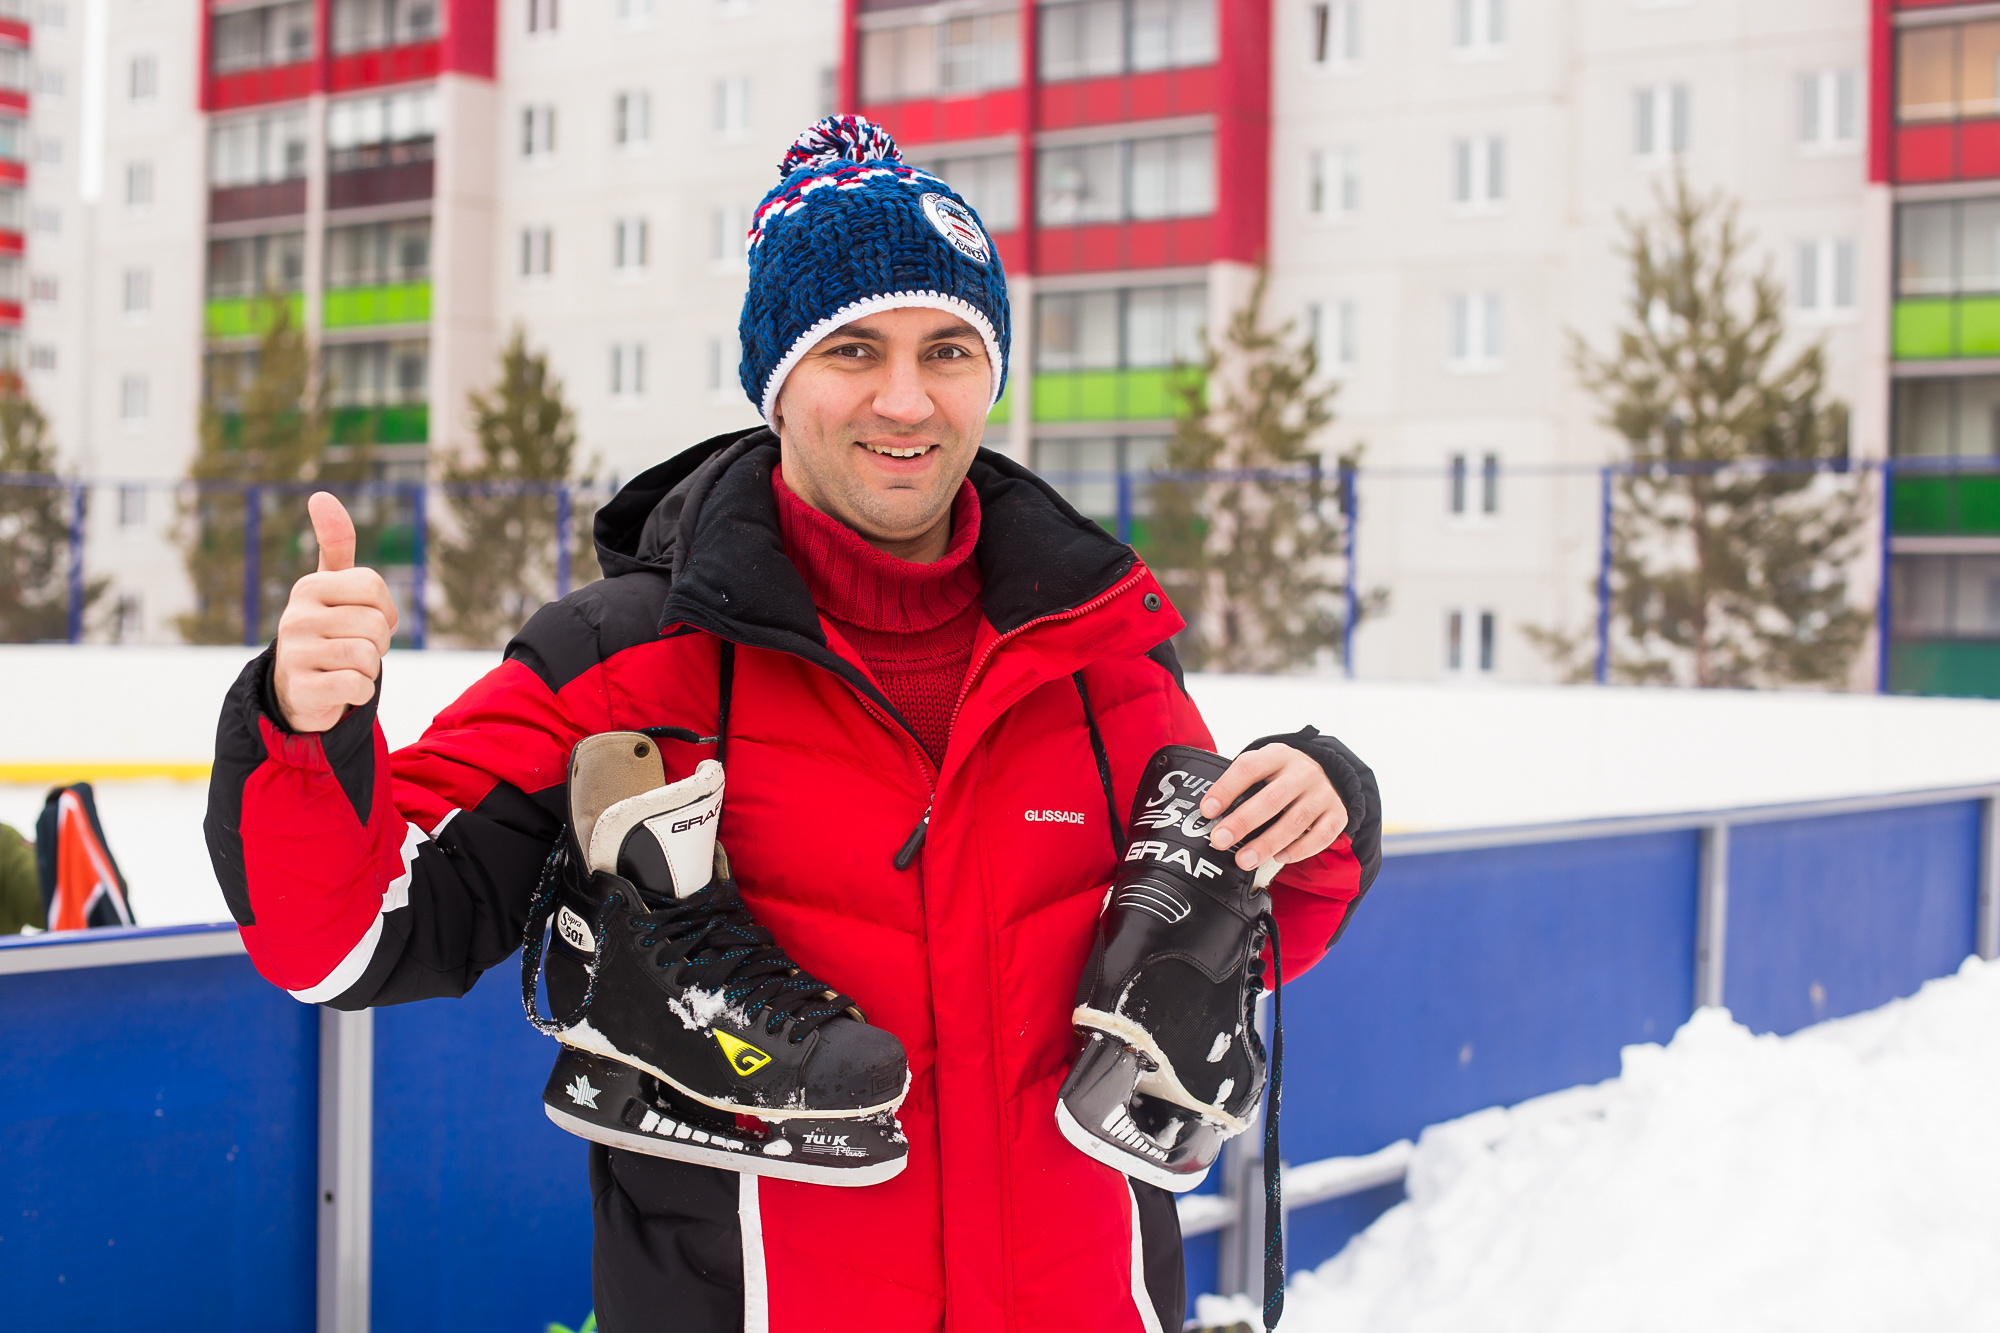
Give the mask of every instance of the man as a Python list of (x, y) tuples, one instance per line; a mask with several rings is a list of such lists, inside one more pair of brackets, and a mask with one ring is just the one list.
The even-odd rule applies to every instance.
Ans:
[[(1070, 1012), (1141, 767), (1163, 743), (1213, 744), (1182, 684), (1169, 639), (1182, 626), (1146, 567), (1025, 469), (978, 446), (1004, 381), (1010, 327), (1004, 276), (983, 226), (943, 182), (901, 164), (886, 133), (851, 118), (828, 119), (799, 139), (753, 223), (741, 380), (769, 425), (699, 444), (634, 479), (595, 520), (604, 580), (536, 613), (495, 669), (392, 759), (373, 718), (396, 612), (378, 575), (352, 568), (352, 526), (330, 495), (312, 497), (322, 568), (296, 585), (274, 646), (244, 671), (224, 708), (207, 833), (223, 888), (260, 972), (303, 999), (349, 1008), (461, 993), (517, 949), (543, 859), (563, 828), (565, 761), (583, 736), (656, 729), (671, 779), (722, 751), (728, 776), (719, 834), (755, 920), (806, 970), (844, 992), (906, 1047), (913, 1082), (899, 1113), (910, 1143), (907, 1169), (884, 1183), (841, 1190), (591, 1148), (595, 1294), (604, 1330), (1177, 1329), (1183, 1301), (1173, 1199), (1076, 1152), (1057, 1129), (1055, 1096), (1076, 1049)], [(1327, 949), (1379, 863), (1373, 776), (1343, 747), (1309, 731), (1254, 746), (1216, 784), (1204, 814), (1265, 783), (1212, 837), (1245, 868), (1282, 858), (1274, 893), (1286, 972), (1294, 977)]]

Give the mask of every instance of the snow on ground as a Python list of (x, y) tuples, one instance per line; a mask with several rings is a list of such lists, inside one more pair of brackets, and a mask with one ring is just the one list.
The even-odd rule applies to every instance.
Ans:
[[(1780, 692), (1720, 692), (1194, 675), (1188, 685), (1224, 750), (1309, 723), (1344, 740), (1377, 770), (1391, 830), (1469, 828), (1631, 814), (1684, 811), (2000, 781), (2000, 702)], [(0, 821), (31, 826), (48, 773), (9, 774), (10, 765), (69, 766), (96, 783), (113, 850), (133, 882), (135, 910), (150, 925), (226, 917), (210, 874), (198, 827), (220, 699), (252, 651), (242, 647), (0, 647), (0, 688), (15, 705), (0, 733)], [(497, 652), (431, 651), (388, 655), (381, 717), (392, 747), (414, 741), (433, 715), (499, 660)], [(182, 782), (121, 780), (104, 765), (182, 766)]]
[[(1620, 1078), (1470, 1115), (1424, 1131), (1411, 1161), (1406, 1202), (1389, 1211), (1335, 1258), (1289, 1285), (1283, 1327), (1297, 1333), (1873, 1333), (1989, 1333), (2000, 1326), (2000, 1133), (2000, 965), (1968, 960), (1957, 975), (1927, 983), (1916, 996), (1784, 1037), (1753, 1036), (1721, 1010), (1700, 1010), (1667, 1044), (1626, 1047)], [(1205, 1296), (1198, 1305), (1201, 1324), (1262, 1323), (1248, 1301)]]

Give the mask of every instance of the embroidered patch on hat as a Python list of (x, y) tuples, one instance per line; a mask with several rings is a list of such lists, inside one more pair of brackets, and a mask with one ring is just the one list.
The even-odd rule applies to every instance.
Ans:
[(967, 208), (945, 195), (933, 192), (922, 194), (920, 202), (925, 216), (950, 245), (967, 258), (982, 264), (990, 262), (991, 252), (987, 238), (979, 222)]

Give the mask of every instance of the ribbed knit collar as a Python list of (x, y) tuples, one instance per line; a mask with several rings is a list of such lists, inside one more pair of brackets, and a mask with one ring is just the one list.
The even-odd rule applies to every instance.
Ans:
[(983, 581), (977, 561), (972, 558), (980, 527), (980, 504), (970, 480), (962, 482), (952, 506), (952, 535), (943, 557), (929, 564), (906, 561), (877, 550), (852, 530), (802, 501), (786, 484), (778, 467), (771, 473), (779, 527), (787, 554), (806, 581), (815, 605), (831, 619), (874, 631), (917, 631), (935, 628), (962, 612), (979, 596)]

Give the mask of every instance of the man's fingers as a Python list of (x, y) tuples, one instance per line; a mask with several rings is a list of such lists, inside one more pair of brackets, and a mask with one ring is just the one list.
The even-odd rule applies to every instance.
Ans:
[(388, 651), (393, 641), (393, 625), (381, 608), (375, 605), (338, 604), (319, 606), (300, 612), (285, 629), (294, 632), (302, 639), (308, 636), (324, 639), (347, 639), (364, 640), (374, 645), (378, 654)]
[(1307, 830), (1321, 811), (1305, 799), (1290, 804), (1263, 833), (1237, 850), (1235, 861), (1240, 868), (1252, 869), (1298, 840)]
[(1212, 820), (1221, 815), (1247, 788), (1277, 772), (1291, 752), (1290, 747), (1274, 744), (1238, 756), (1203, 797), (1200, 806), (1203, 816)]
[(341, 502), (331, 492), (314, 492), (308, 499), (308, 510), (319, 552), (318, 569), (321, 573), (351, 570), (354, 563), (356, 537), (353, 522)]
[(349, 705), (358, 706), (367, 704), (374, 694), (377, 685), (373, 678), (356, 669), (335, 669), (331, 670), (304, 670), (295, 674), (292, 704), (301, 712), (308, 714), (330, 709), (339, 710)]
[(1315, 856), (1327, 849), (1346, 827), (1346, 813), (1344, 808), (1337, 807), (1323, 813), (1290, 845), (1281, 848), (1275, 853), (1286, 865), (1296, 864)]
[(1306, 791), (1310, 774), (1300, 771), (1279, 771), (1268, 779), (1264, 787), (1232, 810), (1218, 822), (1211, 836), (1211, 845), (1219, 849), (1225, 849), (1241, 841), (1276, 816)]

